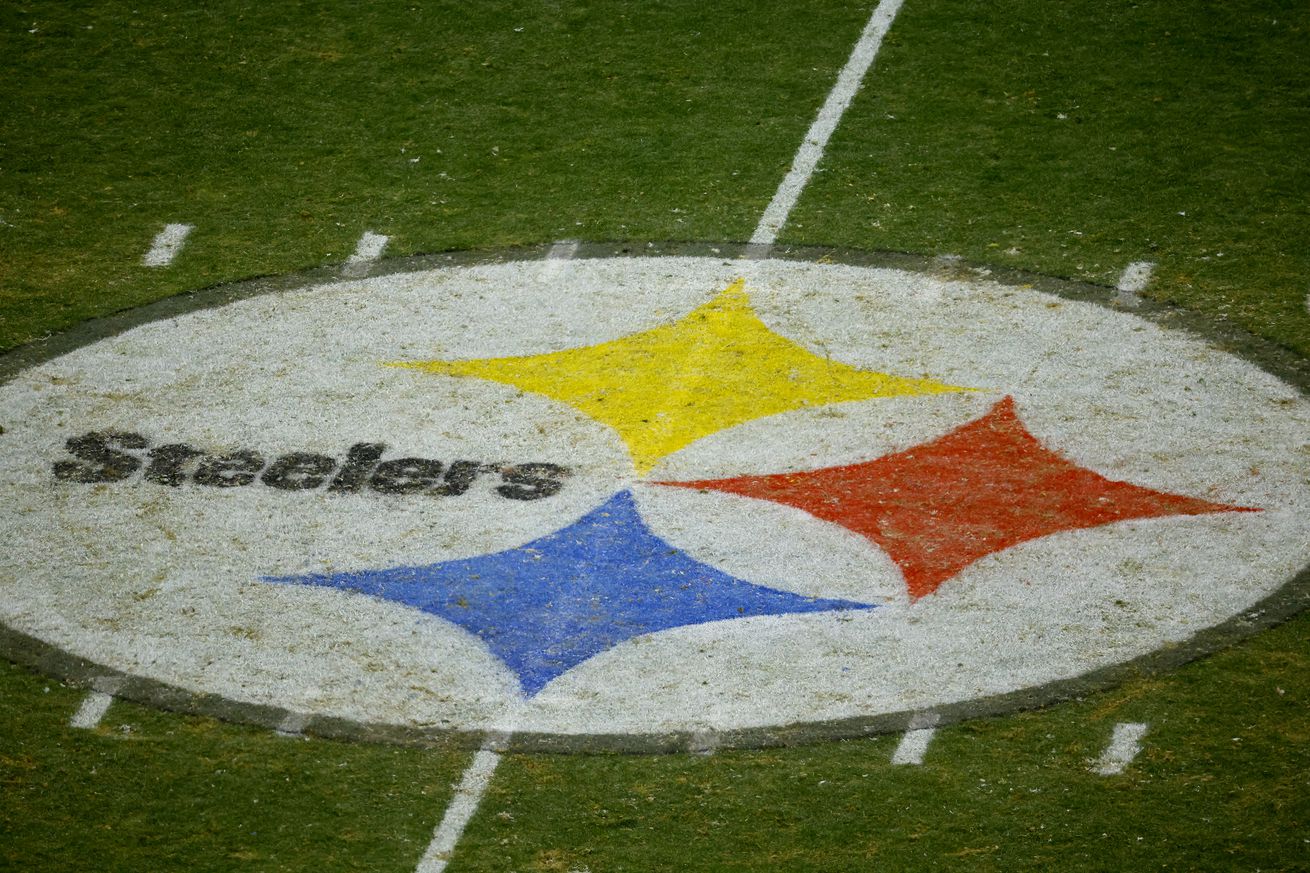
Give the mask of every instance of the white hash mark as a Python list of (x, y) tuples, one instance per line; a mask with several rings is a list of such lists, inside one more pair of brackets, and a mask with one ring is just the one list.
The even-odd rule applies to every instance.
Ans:
[(561, 240), (554, 243), (546, 253), (543, 266), (539, 270), (538, 279), (542, 281), (557, 279), (564, 271), (568, 261), (576, 255), (579, 247), (579, 240)]
[(142, 263), (148, 267), (161, 267), (169, 265), (175, 258), (194, 227), (187, 224), (169, 224), (156, 235), (148, 252), (143, 256)]
[(90, 691), (83, 700), (78, 710), (71, 718), (69, 723), (70, 727), (82, 729), (93, 729), (99, 724), (114, 700), (113, 695), (100, 691)]
[(349, 257), (343, 268), (343, 274), (349, 277), (359, 277), (364, 275), (368, 272), (369, 266), (380, 258), (389, 240), (388, 236), (366, 231), (358, 241), (355, 252)]
[(1145, 261), (1137, 261), (1127, 265), (1123, 271), (1116, 285), (1118, 293), (1117, 299), (1119, 303), (1130, 306), (1134, 306), (1140, 303), (1140, 294), (1150, 284), (1155, 264)]
[(1146, 723), (1120, 723), (1115, 726), (1111, 742), (1092, 769), (1095, 773), (1104, 776), (1121, 774), (1141, 751), (1140, 741), (1149, 728)]
[(937, 716), (933, 713), (918, 713), (911, 719), (909, 729), (903, 736), (891, 759), (892, 765), (921, 765), (936, 730)]

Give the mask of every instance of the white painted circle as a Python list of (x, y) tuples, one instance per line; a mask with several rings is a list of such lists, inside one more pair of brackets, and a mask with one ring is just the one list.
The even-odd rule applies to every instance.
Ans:
[[(957, 703), (1073, 678), (1186, 640), (1272, 594), (1310, 561), (1310, 405), (1296, 390), (1240, 359), (1131, 315), (984, 280), (955, 282), (910, 271), (782, 261), (752, 262), (699, 258), (627, 258), (449, 268), (314, 285), (146, 324), (25, 371), (0, 388), (0, 532), (0, 620), (9, 627), (116, 670), (235, 701), (367, 723), (579, 735), (750, 729), (866, 717)], [(641, 482), (617, 432), (565, 403), (495, 382), (386, 367), (387, 361), (525, 356), (600, 343), (676, 321), (741, 277), (766, 325), (817, 354), (858, 368), (979, 388), (979, 392), (875, 399), (765, 416), (706, 436), (660, 462), (651, 478), (688, 480), (803, 470), (864, 461), (922, 444), (983, 415), (1003, 395), (1017, 398), (1027, 428), (1051, 449), (1109, 479), (1263, 511), (1145, 519), (1043, 536), (977, 560), (931, 595), (911, 603), (897, 565), (867, 539), (786, 506)], [(652, 532), (698, 561), (753, 584), (810, 596), (881, 604), (876, 610), (766, 616), (693, 624), (636, 636), (582, 661), (530, 696), (479, 638), (442, 618), (347, 590), (267, 584), (265, 577), (433, 564), (511, 549), (564, 528), (627, 488)], [(251, 449), (270, 459), (294, 450), (340, 457), (356, 442), (386, 443), (388, 456), (562, 464), (574, 473), (549, 500), (503, 500), (487, 476), (458, 498), (153, 484), (136, 476), (103, 484), (61, 481), (51, 474), (70, 437), (108, 430), (142, 433), (153, 447), (180, 442), (214, 453)]]

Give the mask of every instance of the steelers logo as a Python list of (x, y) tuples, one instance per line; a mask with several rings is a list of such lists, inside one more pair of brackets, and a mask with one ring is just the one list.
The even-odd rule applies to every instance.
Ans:
[(1230, 627), (1285, 606), (1310, 555), (1310, 406), (1296, 387), (1197, 336), (1112, 307), (965, 272), (703, 256), (590, 257), (567, 261), (511, 260), (466, 265), (398, 264), (386, 276), (312, 281), (148, 321), (12, 372), (0, 389), (0, 617), (8, 650), (78, 676), (114, 676), (125, 695), (267, 722), (291, 714), (312, 729), (398, 738), (503, 731), (544, 747), (669, 747), (705, 731), (736, 745), (898, 728), (914, 713), (955, 717), (1041, 702), (1136, 665), (1210, 648)]

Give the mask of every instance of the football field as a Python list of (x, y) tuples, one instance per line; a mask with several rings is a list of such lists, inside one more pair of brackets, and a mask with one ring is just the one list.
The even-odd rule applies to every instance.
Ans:
[[(0, 866), (12, 870), (389, 871), (1310, 870), (1310, 544), (1310, 431), (1298, 430), (1310, 385), (1310, 6), (1278, 1), (668, 3), (11, 4), (0, 10), (0, 383), (0, 524), (8, 555), (0, 561)], [(846, 514), (822, 529), (823, 501), (796, 490), (800, 469), (880, 476), (888, 493), (933, 479), (935, 458), (967, 464), (981, 432), (1014, 438), (1027, 460), (1105, 503), (1138, 500), (1117, 516), (1051, 506), (1063, 519), (968, 552), (912, 544)], [(705, 600), (624, 607), (622, 639), (586, 639), (561, 662), (497, 634), (557, 633), (520, 603), (477, 607), (478, 583), (415, 619), (412, 564), (434, 561), (421, 584), (444, 590), (527, 542), (530, 560), (575, 562), (587, 535), (647, 554), (620, 575), (704, 573), (737, 597), (698, 617)], [(908, 617), (885, 636), (932, 657), (849, 649), (849, 668), (786, 629), (864, 627), (865, 612)], [(473, 460), (379, 459), (394, 438), (378, 409), (430, 430)], [(679, 383), (678, 405), (708, 404), (677, 429), (653, 431), (650, 411), (668, 399), (658, 362), (677, 358), (721, 381)], [(398, 526), (427, 487), (445, 488), (429, 557)], [(228, 539), (205, 537), (230, 517), (184, 502), (216, 494), (226, 507), (276, 505)], [(115, 377), (118, 362), (156, 393), (97, 388), (61, 407), (65, 382)], [(897, 703), (846, 704), (863, 671), (887, 668)], [(69, 451), (24, 479), (32, 432)], [(972, 496), (943, 481), (930, 492), (934, 524)], [(1055, 413), (1063, 381), (1092, 425)], [(444, 293), (423, 316), (412, 276)], [(184, 415), (155, 407), (189, 390), (198, 398)], [(785, 452), (814, 435), (813, 464)], [(434, 400), (418, 412), (395, 383)], [(1025, 336), (1046, 343), (1040, 362), (1027, 359)], [(588, 603), (622, 594), (601, 578)], [(1028, 604), (1038, 624), (1003, 624)], [(155, 523), (169, 542), (130, 538)]]

